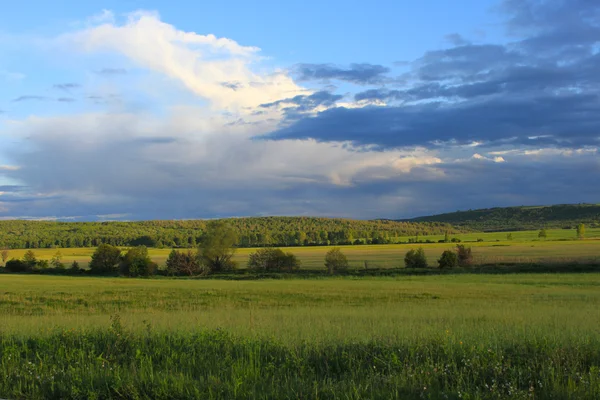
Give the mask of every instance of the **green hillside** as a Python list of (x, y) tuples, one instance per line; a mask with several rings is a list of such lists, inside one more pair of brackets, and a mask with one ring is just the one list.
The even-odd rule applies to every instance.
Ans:
[(464, 228), (483, 231), (533, 230), (543, 228), (571, 228), (580, 222), (593, 227), (600, 226), (600, 204), (574, 204), (572, 205), (530, 206), (495, 208), (461, 211), (430, 216), (418, 217), (406, 221), (413, 222), (434, 222), (447, 223), (459, 228)]
[[(86, 247), (94, 247), (102, 243), (120, 246), (145, 245), (149, 247), (193, 247), (200, 241), (205, 230), (207, 221), (203, 220), (114, 222), (58, 222), (13, 220), (0, 222), (0, 248), (40, 248), (61, 247), (65, 248)], [(377, 220), (373, 221), (304, 217), (258, 217), (254, 218), (231, 218), (226, 221), (237, 231), (240, 247), (269, 246), (288, 246), (346, 244), (378, 244), (392, 242), (394, 238), (402, 236), (429, 235), (443, 234), (447, 231), (454, 233), (465, 232), (442, 223), (420, 223)]]

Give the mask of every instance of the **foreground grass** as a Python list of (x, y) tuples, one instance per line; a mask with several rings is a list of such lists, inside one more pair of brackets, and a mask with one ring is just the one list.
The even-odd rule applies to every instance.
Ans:
[(155, 334), (150, 330), (145, 334), (131, 335), (115, 320), (111, 329), (93, 332), (64, 331), (47, 337), (24, 340), (10, 337), (0, 339), (2, 374), (0, 378), (0, 394), (14, 398), (63, 398), (242, 399), (279, 399), (318, 398), (325, 399), (488, 398), (493, 399), (516, 398), (568, 398), (597, 399), (600, 395), (600, 342), (587, 338), (567, 343), (530, 339), (493, 345), (484, 340), (477, 343), (456, 342), (450, 337), (443, 336), (401, 341), (381, 341), (351, 342), (322, 345), (303, 343), (292, 346), (283, 345), (274, 339), (257, 339), (241, 338), (219, 331), (188, 333)]
[(163, 398), (167, 399), (208, 398), (332, 399), (387, 398), (477, 398), (600, 399), (600, 273), (580, 274), (542, 274), (407, 276), (396, 278), (330, 278), (314, 280), (212, 281), (200, 280), (134, 279), (11, 275), (0, 276), (0, 397), (14, 399), (61, 398)]

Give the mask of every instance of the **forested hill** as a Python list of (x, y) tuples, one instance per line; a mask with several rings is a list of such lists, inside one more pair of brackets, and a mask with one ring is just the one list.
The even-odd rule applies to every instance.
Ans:
[(406, 221), (415, 222), (437, 222), (448, 223), (459, 228), (487, 231), (532, 230), (543, 228), (564, 228), (573, 227), (580, 222), (592, 226), (600, 226), (600, 204), (577, 204), (575, 205), (563, 205), (541, 206), (496, 208), (463, 211), (415, 218)]
[[(0, 248), (94, 247), (102, 243), (122, 246), (145, 245), (149, 247), (191, 247), (200, 241), (208, 221), (202, 220), (120, 222), (57, 222), (12, 220), (14, 221), (0, 221)], [(227, 219), (228, 223), (238, 231), (239, 247), (266, 246), (282, 246), (373, 243), (390, 243), (398, 236), (452, 233), (462, 233), (445, 223), (430, 222), (422, 223), (387, 221), (371, 221), (302, 217), (263, 217), (259, 218), (241, 218)]]

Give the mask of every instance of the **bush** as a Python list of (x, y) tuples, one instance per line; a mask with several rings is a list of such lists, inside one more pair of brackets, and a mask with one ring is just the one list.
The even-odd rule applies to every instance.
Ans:
[(21, 260), (15, 259), (14, 258), (8, 261), (7, 261), (5, 265), (5, 269), (9, 272), (26, 272), (30, 269), (28, 265), (28, 264)]
[(442, 253), (442, 254), (439, 260), (438, 259), (439, 268), (445, 269), (446, 268), (454, 268), (458, 266), (459, 265), (458, 261), (458, 257), (456, 253), (452, 251), (448, 250), (447, 250)]
[(406, 254), (404, 260), (406, 268), (427, 268), (427, 262), (425, 254), (423, 248), (416, 249), (418, 250), (413, 249), (409, 250)]
[(284, 253), (281, 249), (275, 248), (263, 248), (249, 255), (248, 269), (255, 271), (276, 272), (280, 272), (284, 270), (293, 271), (298, 270), (300, 266), (300, 262), (294, 254), (290, 253)]
[(122, 258), (120, 265), (120, 270), (123, 275), (132, 277), (141, 276), (150, 276), (155, 274), (157, 266), (153, 263), (148, 255), (147, 247), (143, 246), (139, 246), (129, 250)]
[(118, 271), (119, 264), (121, 260), (121, 250), (114, 246), (107, 244), (101, 244), (93, 254), (89, 266), (92, 273), (97, 274), (104, 274)]
[(473, 260), (472, 251), (470, 247), (466, 247), (463, 245), (457, 245), (456, 251), (457, 249), (458, 264), (459, 266), (464, 267), (471, 266), (473, 262)]
[(166, 262), (167, 272), (170, 275), (181, 275), (192, 276), (201, 274), (203, 272), (203, 268), (199, 261), (197, 253), (190, 250), (186, 252), (181, 252), (176, 250), (172, 250), (168, 257)]
[(333, 274), (334, 272), (346, 270), (348, 269), (349, 265), (347, 258), (341, 251), (340, 248), (335, 247), (327, 252), (325, 259), (325, 265), (330, 274)]

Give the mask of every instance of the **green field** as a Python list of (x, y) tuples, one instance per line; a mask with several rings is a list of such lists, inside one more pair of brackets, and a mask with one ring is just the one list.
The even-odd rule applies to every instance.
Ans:
[[(543, 240), (537, 238), (537, 231), (512, 232), (512, 240), (506, 240), (507, 233), (484, 233), (455, 235), (465, 244), (472, 247), (475, 261), (479, 263), (516, 263), (545, 261), (598, 260), (600, 256), (600, 229), (588, 229), (586, 240), (565, 240), (573, 238), (574, 232), (569, 230), (548, 230), (548, 238)], [(444, 250), (453, 249), (456, 244), (448, 243), (425, 243), (417, 244), (368, 245), (354, 246), (340, 246), (349, 259), (351, 268), (364, 268), (365, 260), (370, 268), (396, 268), (404, 266), (403, 257), (409, 249), (422, 246), (425, 250), (430, 266), (436, 266), (436, 261)], [(63, 256), (63, 263), (69, 264), (77, 260), (82, 267), (86, 267), (95, 248), (70, 248), (66, 249), (33, 249), (38, 258), (50, 260), (58, 250)], [(316, 247), (290, 247), (284, 249), (297, 255), (301, 261), (304, 268), (312, 269), (323, 268), (324, 255), (331, 247), (320, 246)], [(150, 249), (149, 253), (152, 260), (163, 266), (171, 249)], [(248, 255), (257, 249), (242, 248), (237, 250), (235, 257), (239, 267), (243, 268), (247, 265)], [(10, 250), (9, 257), (21, 258), (26, 250)], [(443, 240), (443, 236), (420, 237), (421, 240)], [(475, 242), (480, 237), (484, 242)], [(409, 238), (403, 238), (404, 242)]]
[(383, 398), (578, 398), (597, 399), (600, 392), (600, 274), (566, 274), (459, 275), (389, 278), (237, 281), (101, 278), (16, 275), (0, 275), (0, 397), (33, 399), (38, 398), (288, 398)]

